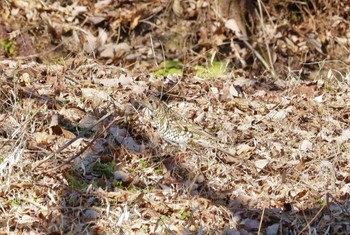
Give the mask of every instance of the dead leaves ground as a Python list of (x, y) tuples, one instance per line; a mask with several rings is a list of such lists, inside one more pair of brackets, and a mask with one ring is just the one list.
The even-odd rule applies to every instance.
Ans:
[[(0, 63), (0, 150), (1, 154), (0, 173), (0, 232), (4, 234), (118, 234), (257, 234), (284, 234), (315, 233), (349, 234), (349, 210), (347, 205), (349, 192), (349, 130), (348, 19), (349, 9), (344, 1), (303, 2), (285, 1), (284, 5), (272, 0), (263, 5), (263, 19), (259, 18), (258, 9), (247, 6), (244, 12), (250, 25), (248, 29), (256, 38), (250, 37), (251, 49), (238, 38), (235, 31), (243, 25), (232, 14), (227, 1), (214, 2), (198, 1), (75, 1), (65, 2), (21, 1), (0, 1), (0, 56), (17, 60), (2, 59)], [(222, 141), (235, 147), (243, 163), (239, 166), (230, 164), (218, 153), (204, 149), (196, 149), (184, 151), (164, 145), (151, 127), (148, 114), (137, 106), (135, 100), (150, 92), (163, 92), (164, 98), (177, 111), (215, 133)], [(209, 66), (214, 59), (227, 60), (228, 69), (226, 75), (213, 79), (197, 78), (191, 68), (195, 65)], [(148, 72), (167, 60), (180, 59), (185, 66), (183, 77), (171, 76), (156, 78)], [(264, 67), (257, 58), (257, 51), (267, 63)], [(275, 79), (270, 78), (273, 71), (277, 75)], [(24, 58), (39, 62), (20, 61)]]
[[(347, 231), (348, 211), (346, 202), (349, 191), (349, 145), (348, 90), (347, 81), (339, 82), (329, 70), (328, 77), (320, 77), (317, 81), (305, 82), (293, 76), (287, 81), (267, 81), (261, 82), (232, 74), (230, 78), (205, 79), (172, 77), (156, 78), (151, 75), (135, 77), (120, 68), (111, 66), (107, 67), (90, 62), (80, 64), (74, 61), (64, 65), (48, 66), (33, 63), (29, 66), (18, 62), (2, 61), (7, 73), (1, 73), (2, 106), (1, 123), (2, 160), (1, 169), (2, 184), (0, 192), (2, 233), (14, 232), (19, 233), (107, 233), (164, 234), (195, 233), (214, 234), (255, 233), (259, 230), (265, 234), (276, 234), (280, 231), (292, 233), (318, 231), (322, 233), (330, 229), (334, 233)], [(216, 133), (219, 138), (237, 148), (244, 161), (239, 166), (226, 163), (220, 153), (202, 149), (183, 151), (165, 146), (150, 126), (148, 114), (138, 107), (134, 100), (151, 91), (156, 91), (160, 86), (167, 97), (169, 105), (185, 116)], [(84, 136), (52, 156), (62, 145), (82, 132)], [(254, 86), (254, 92), (242, 93), (240, 98), (235, 90), (238, 86), (247, 91)], [(111, 110), (112, 114), (95, 126), (90, 126)], [(277, 85), (286, 85), (287, 89), (275, 89)], [(49, 156), (48, 160), (37, 166), (44, 159)]]

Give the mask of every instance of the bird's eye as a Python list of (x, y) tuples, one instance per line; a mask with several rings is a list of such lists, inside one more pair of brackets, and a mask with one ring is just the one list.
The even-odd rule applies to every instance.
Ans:
[(152, 104), (153, 102), (153, 100), (150, 100), (149, 103)]

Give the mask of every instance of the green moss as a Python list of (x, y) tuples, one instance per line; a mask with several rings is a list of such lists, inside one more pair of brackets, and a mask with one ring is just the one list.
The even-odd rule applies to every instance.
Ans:
[(78, 178), (72, 175), (68, 175), (67, 178), (68, 184), (72, 187), (77, 189), (81, 189), (82, 190), (87, 188), (88, 187), (88, 183), (83, 180), (82, 178)]
[(8, 56), (13, 56), (15, 53), (16, 49), (15, 42), (11, 40), (0, 40), (0, 45), (2, 49)]
[(14, 205), (19, 206), (21, 205), (21, 201), (18, 199), (11, 199), (13, 200), (9, 200), (10, 205)]
[(166, 76), (171, 75), (181, 75), (183, 70), (183, 66), (181, 62), (177, 61), (164, 61), (160, 67), (160, 69), (155, 71), (155, 73), (154, 73), (156, 77)]
[(128, 190), (131, 192), (140, 192), (141, 191), (142, 193), (143, 189), (143, 188), (140, 187), (135, 185), (130, 185), (132, 186), (128, 187)]
[(70, 205), (74, 204), (75, 200), (75, 198), (71, 197), (68, 199), (68, 204)]
[(161, 165), (159, 165), (154, 169), (154, 173), (159, 174), (163, 174), (163, 167), (162, 169)]
[(112, 184), (113, 186), (113, 187), (121, 189), (123, 188), (123, 182), (120, 180), (113, 180)]
[(62, 64), (66, 61), (65, 60), (63, 56), (59, 56), (61, 57), (56, 58), (55, 63)]
[(325, 90), (329, 93), (336, 93), (336, 89), (330, 86), (325, 86)]
[(206, 68), (202, 66), (195, 66), (194, 68), (197, 72), (197, 76), (207, 78), (213, 78), (217, 77), (217, 76), (225, 73), (226, 69), (226, 62), (222, 61), (214, 61), (212, 65), (211, 65)]
[(148, 168), (150, 165), (147, 160), (146, 158), (142, 158), (142, 160), (141, 158), (139, 164), (140, 162), (140, 168), (143, 169)]
[(296, 23), (301, 21), (302, 19), (301, 15), (299, 14), (301, 13), (295, 12), (291, 12), (290, 17), (291, 22), (292, 22)]
[(188, 211), (180, 211), (180, 218), (183, 220), (188, 220), (190, 217), (190, 212)]
[(315, 204), (322, 206), (326, 205), (326, 201), (322, 199), (319, 199), (315, 201)]
[[(224, 74), (226, 70), (226, 62), (222, 61), (214, 61), (213, 63), (206, 67), (202, 66), (195, 66), (194, 68), (197, 73), (198, 77), (210, 78), (214, 78), (221, 74)], [(161, 66), (160, 64), (160, 69), (155, 71), (155, 76), (158, 77), (172, 75), (182, 75), (183, 71), (183, 65), (181, 62), (177, 61), (164, 61)]]
[(100, 164), (99, 162), (95, 164), (93, 170), (93, 174), (97, 176), (101, 176), (104, 175), (108, 178), (112, 177), (114, 175), (115, 169), (114, 169), (116, 164), (115, 162), (101, 163)]
[(127, 168), (127, 171), (132, 174), (136, 174), (137, 172), (137, 170), (133, 168)]

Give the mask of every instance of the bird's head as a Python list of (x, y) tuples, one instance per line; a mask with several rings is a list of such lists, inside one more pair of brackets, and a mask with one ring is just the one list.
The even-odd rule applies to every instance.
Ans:
[(148, 110), (154, 111), (158, 109), (161, 104), (162, 106), (162, 101), (158, 98), (154, 96), (149, 96), (144, 99), (138, 101), (138, 103), (139, 103), (146, 108), (150, 109)]

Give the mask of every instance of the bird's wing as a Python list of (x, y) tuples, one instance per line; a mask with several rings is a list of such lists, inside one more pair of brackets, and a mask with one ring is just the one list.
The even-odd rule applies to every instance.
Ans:
[(180, 124), (181, 128), (185, 131), (187, 131), (193, 134), (193, 135), (195, 139), (197, 135), (198, 138), (210, 139), (212, 140), (216, 139), (215, 136), (214, 136), (208, 132), (200, 126), (194, 123), (189, 121), (190, 120), (182, 120), (182, 122)]

